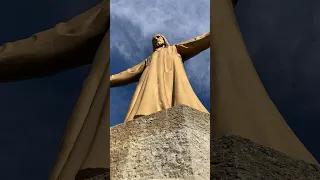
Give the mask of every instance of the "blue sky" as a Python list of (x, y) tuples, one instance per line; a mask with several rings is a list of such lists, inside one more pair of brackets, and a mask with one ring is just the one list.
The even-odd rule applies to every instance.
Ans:
[[(187, 40), (191, 39), (204, 33), (210, 31), (210, 0), (198, 0), (197, 2), (190, 0), (166, 0), (158, 1), (140, 0), (136, 1), (124, 0), (111, 0), (111, 12), (110, 51), (111, 55), (110, 74), (118, 73), (131, 67), (147, 58), (152, 52), (151, 38), (158, 33), (165, 35), (171, 45)], [(193, 89), (207, 109), (210, 110), (210, 55), (209, 57), (210, 48), (185, 63), (185, 68)], [(123, 122), (132, 96), (137, 83), (111, 89), (110, 98), (110, 102), (111, 126), (118, 124)]]

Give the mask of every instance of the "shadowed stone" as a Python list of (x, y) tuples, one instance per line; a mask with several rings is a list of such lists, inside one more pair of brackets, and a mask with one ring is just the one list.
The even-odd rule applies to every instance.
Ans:
[(237, 136), (226, 136), (211, 140), (211, 179), (216, 180), (320, 180), (320, 171), (319, 167), (304, 161), (294, 159), (280, 152), (264, 146), (255, 143), (250, 140)]
[(209, 179), (210, 169), (210, 115), (199, 111), (184, 105), (179, 105), (172, 108), (149, 115), (138, 118), (132, 121), (115, 126), (111, 128), (110, 150), (111, 158), (110, 178), (120, 180), (128, 179), (132, 180), (167, 179), (173, 178), (186, 180), (190, 179), (205, 180)]

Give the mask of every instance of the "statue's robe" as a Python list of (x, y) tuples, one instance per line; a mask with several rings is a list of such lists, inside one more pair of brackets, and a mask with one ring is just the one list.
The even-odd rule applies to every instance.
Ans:
[(190, 84), (183, 65), (184, 62), (203, 51), (209, 48), (210, 44), (210, 33), (206, 33), (202, 35), (190, 40), (172, 46), (171, 47), (163, 35), (166, 46), (162, 47), (153, 50), (152, 55), (137, 65), (125, 71), (111, 76), (110, 79), (110, 86), (113, 87), (124, 85), (139, 81), (129, 107), (125, 120), (125, 122), (132, 120), (139, 116), (148, 115), (174, 106), (180, 104), (184, 104), (203, 112), (208, 112), (194, 92)]
[(260, 80), (249, 56), (238, 26), (231, 2), (227, 0), (213, 0), (211, 3), (211, 32), (212, 34), (210, 43), (211, 55), (211, 132), (212, 138), (228, 134), (235, 134), (252, 140), (263, 145), (273, 148), (286, 154), (294, 158), (307, 161), (318, 165), (318, 163), (296, 136), (281, 115), (278, 110), (269, 97)]
[(61, 144), (61, 148), (58, 154), (55, 165), (49, 179), (52, 180), (73, 180), (78, 172), (77, 179), (83, 179), (88, 175), (105, 171), (109, 168), (109, 84), (109, 0), (104, 0), (102, 3), (65, 23), (60, 23), (53, 28), (36, 34), (29, 38), (22, 40), (5, 44), (0, 47), (0, 82), (4, 82), (15, 81), (48, 75), (71, 68), (77, 67), (83, 65), (92, 64), (91, 70), (82, 87), (80, 96), (69, 120), (66, 131)]

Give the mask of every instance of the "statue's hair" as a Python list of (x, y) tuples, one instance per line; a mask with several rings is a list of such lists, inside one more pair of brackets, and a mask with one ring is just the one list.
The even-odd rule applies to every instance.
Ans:
[[(165, 46), (165, 47), (169, 47), (170, 45), (168, 41), (165, 37), (165, 36), (161, 34), (156, 34), (159, 35), (163, 38)], [(153, 47), (153, 51), (156, 49), (152, 43)]]

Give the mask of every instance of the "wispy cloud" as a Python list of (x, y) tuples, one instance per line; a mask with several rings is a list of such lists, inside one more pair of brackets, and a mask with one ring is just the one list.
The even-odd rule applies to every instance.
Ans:
[[(175, 44), (195, 37), (209, 31), (210, 25), (210, 0), (200, 0), (196, 1), (188, 0), (168, 0), (156, 1), (138, 0), (134, 1), (126, 0), (111, 0), (110, 6), (111, 14), (111, 44), (111, 73), (117, 73), (130, 67), (140, 62), (150, 55), (152, 51), (151, 39), (153, 35), (159, 33), (164, 34), (171, 44)], [(210, 61), (208, 49), (197, 56), (185, 63), (186, 72), (195, 91), (202, 101), (209, 98), (210, 83), (210, 76), (209, 65)], [(112, 91), (112, 96), (116, 96), (115, 91)]]

